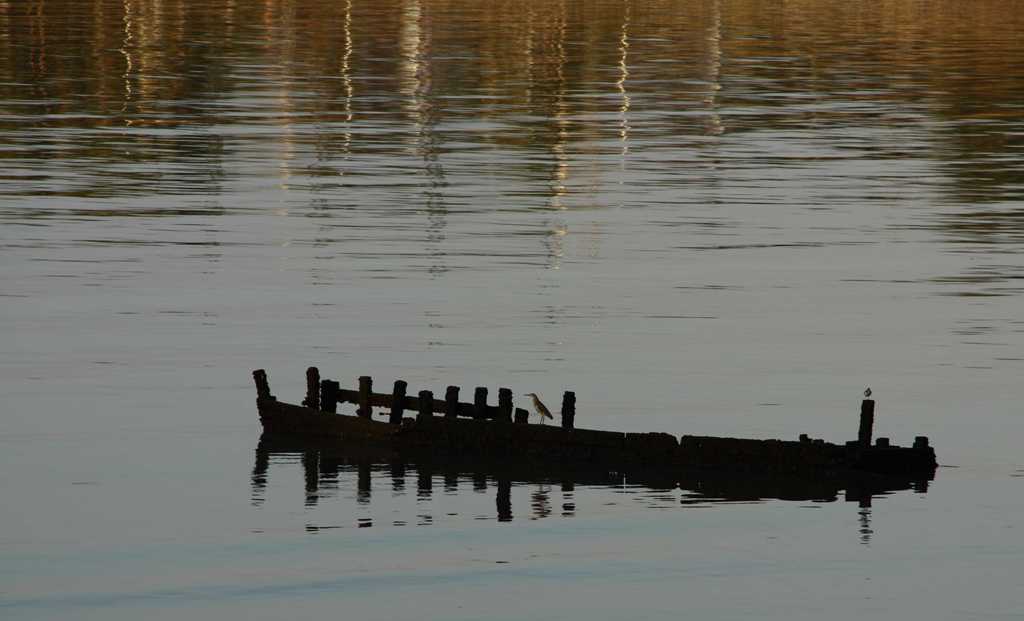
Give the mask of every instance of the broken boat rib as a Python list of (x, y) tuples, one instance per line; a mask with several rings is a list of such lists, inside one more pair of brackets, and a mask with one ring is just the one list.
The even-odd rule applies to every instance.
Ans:
[[(271, 393), (265, 370), (253, 371), (260, 419), (266, 433), (321, 438), (348, 444), (384, 445), (397, 450), (423, 451), (516, 459), (538, 459), (608, 465), (637, 466), (648, 468), (691, 468), (742, 471), (757, 470), (809, 474), (855, 472), (900, 475), (932, 473), (938, 464), (927, 437), (917, 436), (912, 447), (891, 446), (887, 437), (872, 441), (875, 400), (862, 400), (858, 439), (839, 445), (801, 435), (798, 441), (746, 439), (685, 435), (679, 438), (666, 433), (626, 433), (575, 428), (575, 394), (567, 390), (562, 397), (561, 426), (528, 424), (528, 410), (513, 407), (512, 390), (499, 388), (497, 405), (487, 404), (488, 388), (476, 387), (472, 403), (459, 401), (460, 387), (448, 386), (443, 400), (434, 398), (432, 391), (420, 391), (417, 396), (407, 396), (407, 382), (395, 380), (391, 394), (373, 392), (371, 377), (360, 376), (357, 389), (342, 389), (337, 381), (321, 380), (317, 367), (307, 369), (307, 395), (301, 406), (278, 401)], [(338, 402), (357, 405), (356, 416), (337, 413)], [(374, 407), (388, 409), (389, 421), (375, 421), (371, 418)], [(405, 416), (407, 411), (416, 413), (413, 419)]]

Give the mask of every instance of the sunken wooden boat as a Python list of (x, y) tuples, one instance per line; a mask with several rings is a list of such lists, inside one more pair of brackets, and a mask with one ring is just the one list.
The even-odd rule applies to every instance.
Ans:
[[(371, 377), (360, 377), (358, 389), (342, 389), (337, 381), (321, 379), (316, 367), (308, 368), (306, 398), (298, 405), (279, 401), (271, 392), (265, 370), (254, 370), (259, 415), (266, 435), (300, 437), (313, 441), (391, 450), (397, 453), (528, 462), (670, 472), (705, 470), (736, 472), (773, 472), (818, 477), (848, 477), (851, 473), (931, 479), (937, 466), (935, 453), (926, 437), (918, 435), (910, 448), (891, 445), (887, 437), (872, 441), (875, 401), (867, 398), (862, 402), (858, 438), (839, 445), (801, 435), (798, 440), (750, 439), (684, 435), (680, 438), (667, 433), (629, 433), (576, 428), (575, 393), (564, 392), (560, 425), (529, 424), (527, 410), (513, 407), (512, 391), (502, 387), (498, 392), (498, 405), (487, 404), (487, 388), (475, 388), (473, 403), (459, 402), (460, 388), (449, 385), (443, 400), (435, 399), (431, 391), (420, 391), (416, 397), (407, 395), (407, 382), (396, 380), (391, 393), (373, 393)], [(355, 415), (338, 413), (338, 403), (355, 404)], [(374, 408), (383, 409), (388, 420), (372, 420)]]

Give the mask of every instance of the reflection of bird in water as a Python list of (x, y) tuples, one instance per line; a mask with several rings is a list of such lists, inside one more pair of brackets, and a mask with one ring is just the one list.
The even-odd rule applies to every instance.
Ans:
[(531, 397), (534, 408), (541, 419), (541, 424), (544, 424), (545, 419), (554, 419), (547, 407), (543, 404), (535, 393), (527, 393), (525, 396)]
[(870, 398), (872, 394), (872, 391), (870, 387), (868, 387), (864, 392), (864, 397), (866, 398)]

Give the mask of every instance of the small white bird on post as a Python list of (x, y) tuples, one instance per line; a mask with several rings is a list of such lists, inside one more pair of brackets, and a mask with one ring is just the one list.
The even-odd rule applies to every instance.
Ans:
[(545, 419), (549, 419), (554, 420), (553, 416), (545, 405), (543, 404), (535, 393), (526, 393), (525, 396), (531, 397), (534, 408), (541, 419), (540, 423), (544, 424)]

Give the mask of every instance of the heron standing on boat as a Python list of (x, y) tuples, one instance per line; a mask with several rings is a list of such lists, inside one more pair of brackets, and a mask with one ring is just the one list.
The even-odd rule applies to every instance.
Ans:
[(531, 397), (534, 409), (540, 417), (540, 423), (544, 424), (545, 419), (554, 419), (547, 407), (543, 404), (535, 393), (526, 393), (526, 396)]

